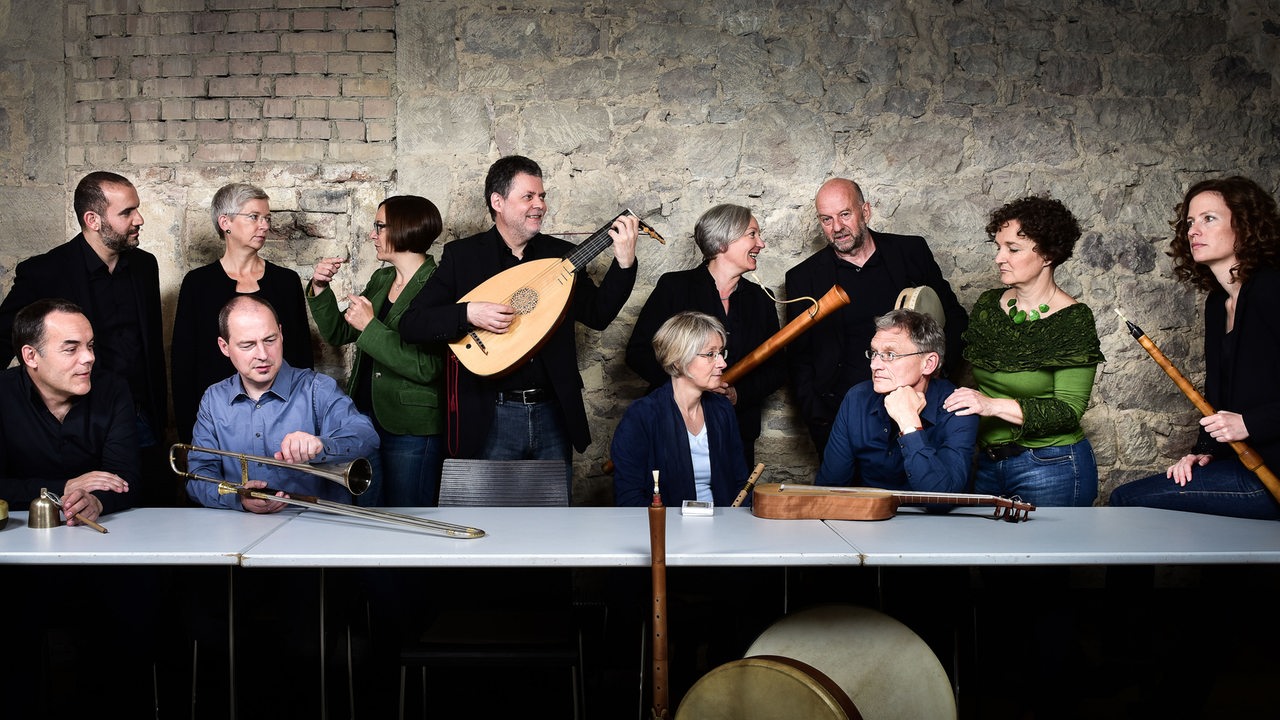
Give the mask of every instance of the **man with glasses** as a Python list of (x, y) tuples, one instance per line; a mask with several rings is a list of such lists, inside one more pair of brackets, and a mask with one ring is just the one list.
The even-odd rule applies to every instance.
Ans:
[(64, 298), (81, 308), (96, 332), (97, 370), (118, 374), (127, 381), (136, 417), (138, 443), (145, 482), (139, 494), (147, 505), (174, 505), (179, 497), (176, 483), (161, 481), (169, 475), (165, 437), (168, 420), (168, 385), (165, 368), (158, 264), (154, 255), (138, 247), (143, 220), (138, 192), (127, 178), (111, 172), (97, 171), (83, 177), (74, 190), (73, 207), (81, 232), (69, 241), (17, 264), (12, 288), (0, 305), (0, 366), (6, 366), (21, 349), (10, 341), (16, 312), (39, 299)]
[[(961, 357), (961, 335), (967, 326), (967, 315), (941, 271), (924, 237), (884, 233), (868, 229), (873, 210), (859, 186), (850, 179), (837, 178), (824, 182), (815, 199), (815, 209), (828, 245), (785, 273), (787, 298), (821, 297), (838, 283), (855, 301), (839, 309), (812, 330), (797, 337), (786, 350), (791, 387), (819, 455), (822, 455), (836, 410), (848, 389), (869, 378), (868, 367), (859, 360), (874, 332), (873, 318), (893, 308), (901, 290), (928, 285), (938, 296), (945, 310), (948, 365), (946, 371), (953, 374)], [(811, 307), (805, 301), (786, 304), (788, 322)]]
[(942, 408), (943, 401), (956, 387), (950, 381), (936, 377), (945, 356), (945, 338), (937, 323), (927, 314), (899, 308), (874, 319), (876, 332), (866, 353), (872, 378), (850, 388), (838, 410), (815, 485), (874, 487), (893, 490), (945, 493), (965, 492), (968, 486), (978, 427), (975, 416), (959, 416)]

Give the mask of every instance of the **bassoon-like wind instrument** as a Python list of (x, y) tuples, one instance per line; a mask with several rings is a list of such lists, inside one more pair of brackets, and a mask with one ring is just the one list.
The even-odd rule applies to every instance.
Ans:
[[(1116, 314), (1124, 321), (1130, 333), (1175, 383), (1184, 394), (1205, 417), (1213, 415), (1216, 411), (1208, 402), (1150, 339), (1141, 328), (1126, 318), (1119, 310), (1115, 309)], [(1237, 454), (1242, 464), (1256, 475), (1276, 500), (1280, 502), (1280, 480), (1267, 468), (1262, 459), (1249, 445), (1242, 441), (1233, 441), (1228, 443)]]
[(849, 295), (838, 285), (833, 285), (830, 290), (815, 302), (813, 306), (799, 315), (735, 364), (726, 369), (720, 377), (723, 382), (732, 384), (765, 361), (800, 335), (815, 325), (831, 313), (850, 302)]

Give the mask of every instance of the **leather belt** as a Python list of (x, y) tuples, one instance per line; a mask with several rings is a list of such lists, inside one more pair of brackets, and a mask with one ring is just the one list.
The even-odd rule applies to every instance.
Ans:
[(497, 397), (498, 402), (511, 402), (525, 404), (533, 404), (551, 401), (551, 396), (550, 392), (544, 389), (538, 388), (536, 389), (515, 390), (499, 391)]
[(985, 447), (983, 451), (990, 459), (997, 462), (1015, 457), (1029, 449), (1014, 442)]

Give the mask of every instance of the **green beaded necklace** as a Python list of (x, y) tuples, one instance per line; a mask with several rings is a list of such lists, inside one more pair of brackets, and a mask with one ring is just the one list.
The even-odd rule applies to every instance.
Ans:
[(1016, 297), (1007, 301), (1007, 305), (1009, 309), (1008, 313), (1013, 323), (1018, 324), (1035, 321), (1041, 318), (1042, 314), (1047, 313), (1051, 307), (1046, 303), (1042, 303), (1035, 309), (1028, 311), (1017, 308), (1017, 302)]

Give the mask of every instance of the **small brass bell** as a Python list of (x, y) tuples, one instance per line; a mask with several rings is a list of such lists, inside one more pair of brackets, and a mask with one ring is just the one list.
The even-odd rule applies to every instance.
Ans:
[(40, 496), (32, 500), (29, 509), (28, 526), (32, 528), (41, 529), (57, 527), (60, 523), (60, 515), (58, 506), (47, 496), (47, 488), (42, 488)]
[(7, 501), (0, 499), (0, 530), (3, 530), (7, 524), (9, 516), (9, 509)]

